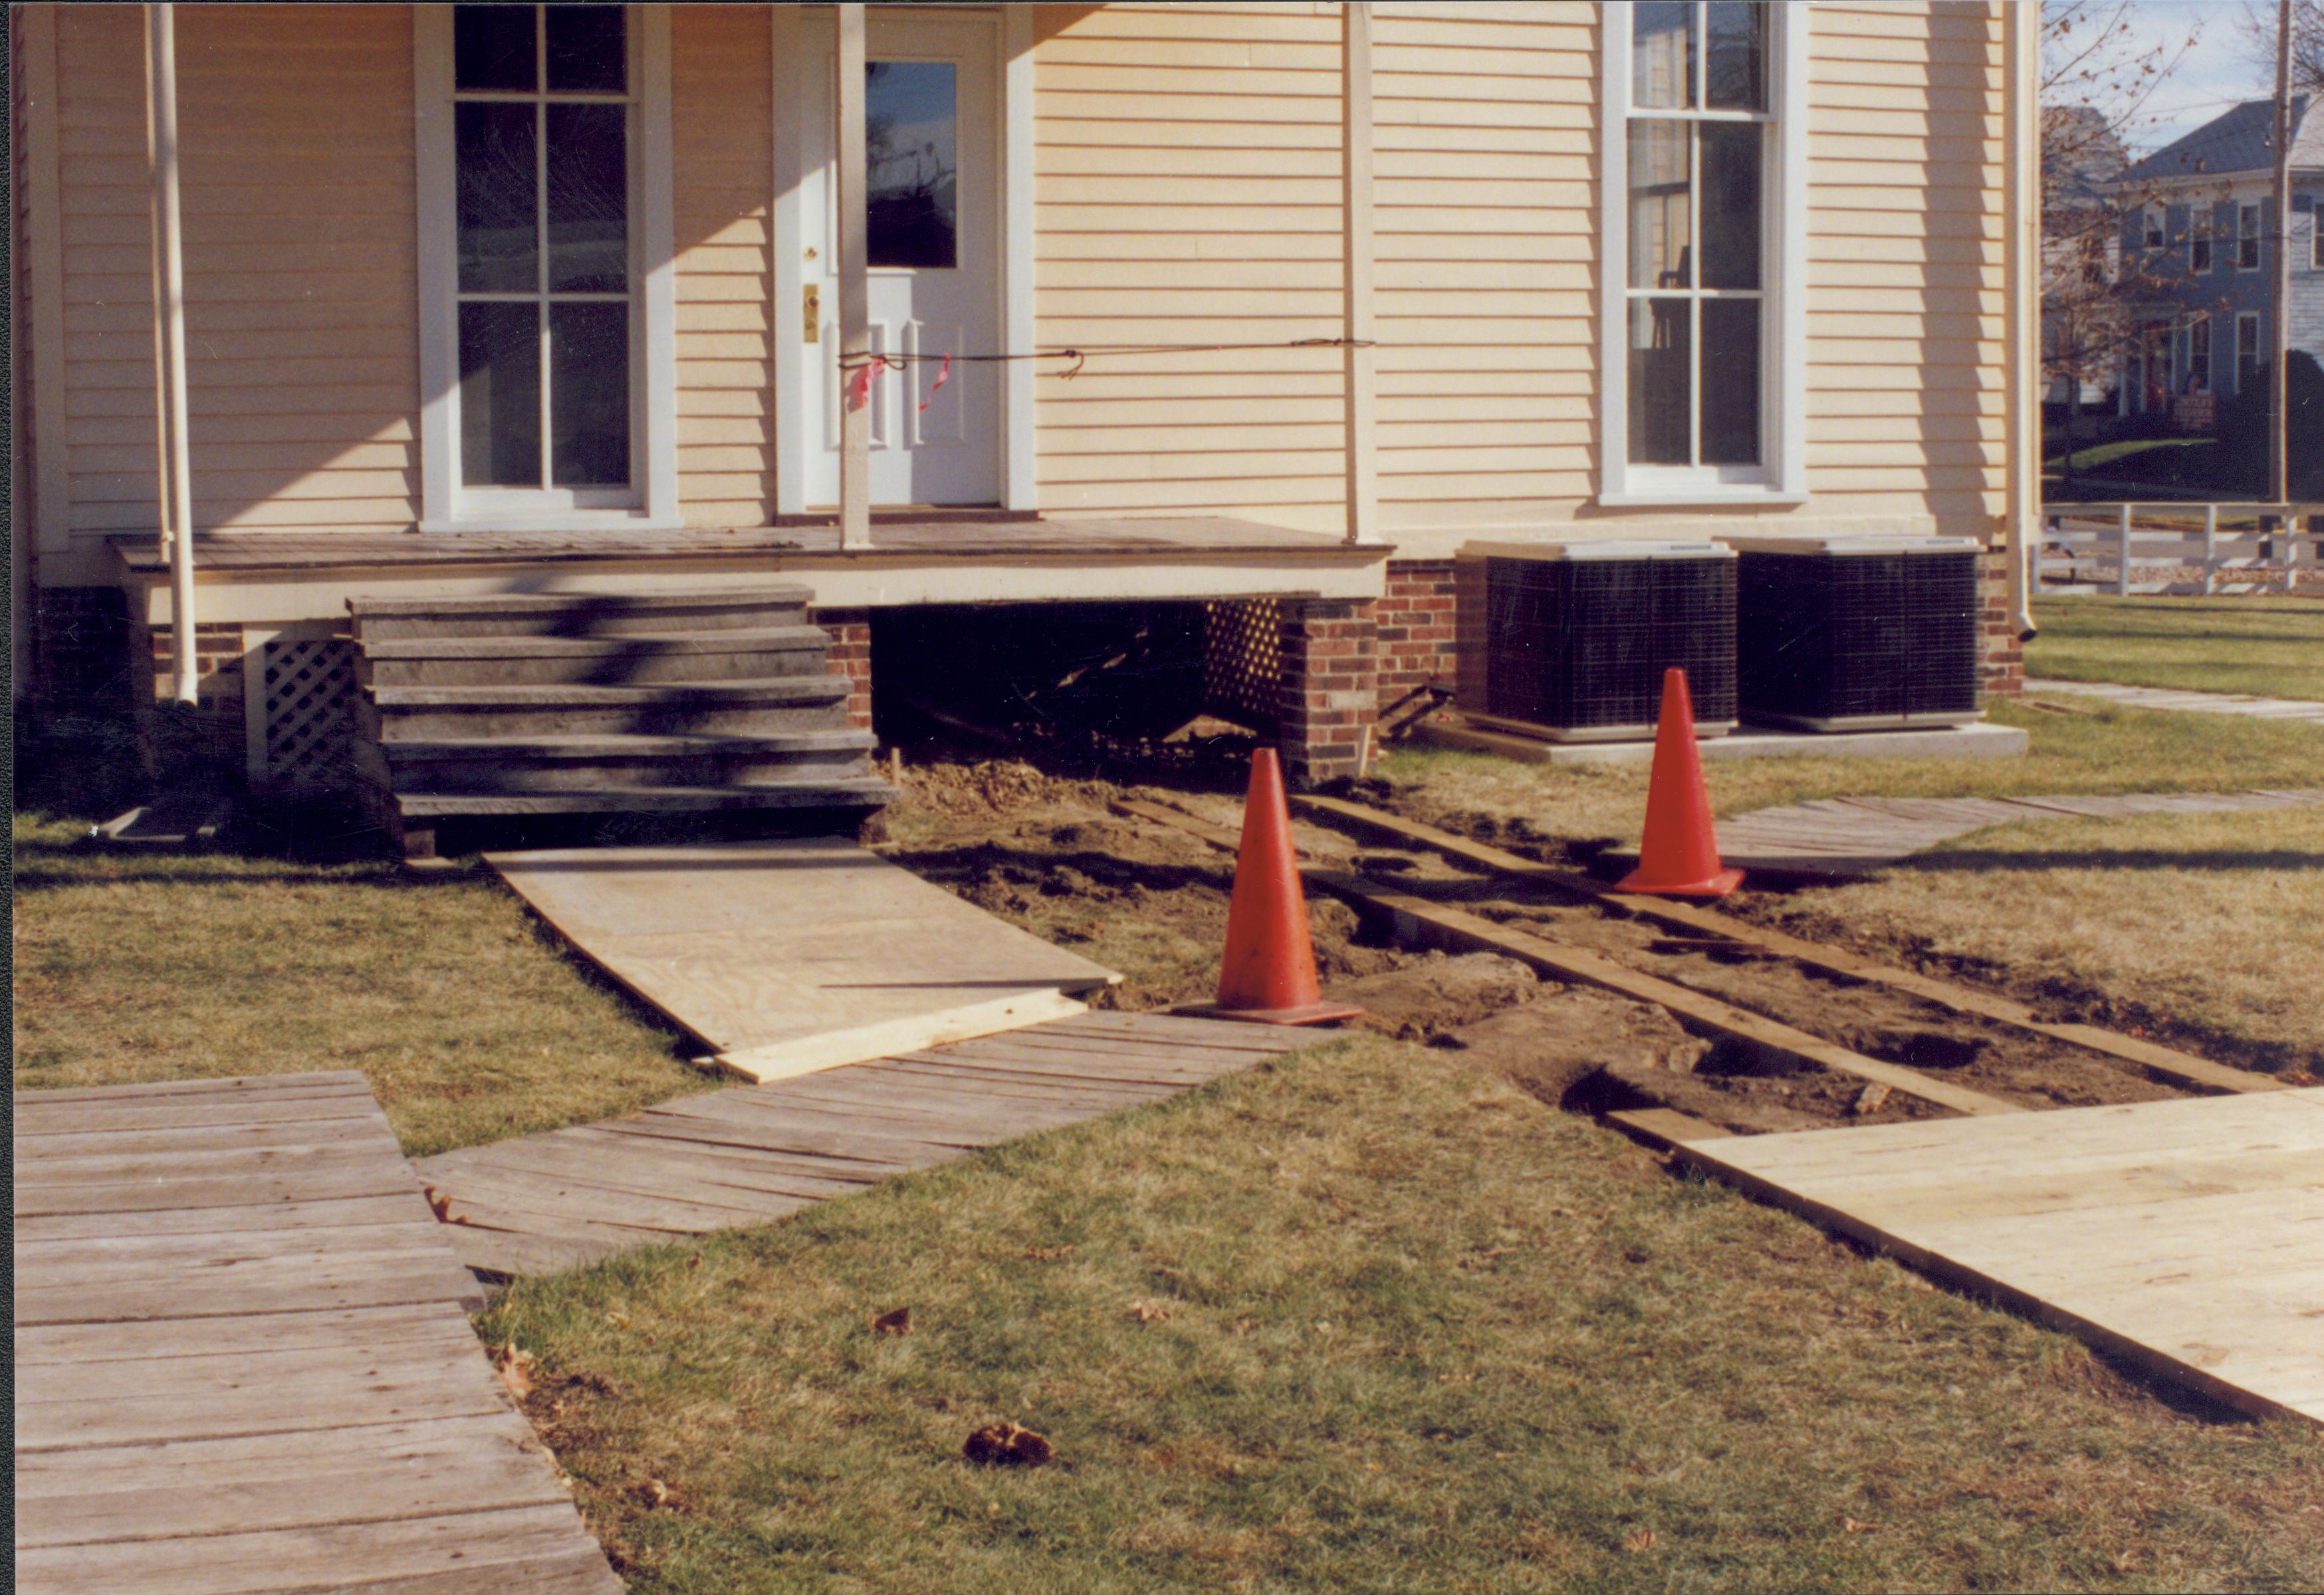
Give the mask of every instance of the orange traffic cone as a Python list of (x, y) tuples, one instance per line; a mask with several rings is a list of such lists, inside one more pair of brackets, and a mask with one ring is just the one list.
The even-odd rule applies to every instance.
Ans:
[(1618, 883), (1618, 890), (1660, 895), (1722, 897), (1734, 891), (1744, 877), (1741, 869), (1722, 869), (1694, 732), (1690, 696), (1683, 669), (1674, 667), (1665, 671), (1638, 867)]
[(1304, 896), (1292, 843), (1285, 789), (1276, 751), (1263, 748), (1254, 753), (1216, 1006), (1201, 1010), (1211, 1017), (1277, 1025), (1309, 1025), (1357, 1017), (1361, 1008), (1323, 1003)]

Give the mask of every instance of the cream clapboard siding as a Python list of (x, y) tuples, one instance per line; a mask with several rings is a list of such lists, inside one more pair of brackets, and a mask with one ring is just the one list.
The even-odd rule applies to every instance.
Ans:
[(1596, 429), (1595, 175), (1599, 39), (1595, 7), (1574, 0), (1528, 3), (1402, 4), (1375, 6), (1375, 186), (1379, 483), (1384, 530), (1564, 518), (1594, 490)]
[(679, 494), (683, 515), (689, 524), (751, 527), (767, 525), (775, 510), (769, 211), (772, 187), (770, 20), (764, 6), (686, 5), (673, 8), (671, 51), (675, 245), (677, 253), (677, 399)]
[[(1036, 18), (1037, 320), (1041, 345), (1263, 343), (1338, 336), (1341, 317), (1340, 56), (1337, 8), (1321, 5), (1040, 6)], [(1047, 512), (1244, 512), (1276, 524), (1333, 529), (1342, 515), (1339, 353), (1276, 350), (1093, 358), (1078, 376), (1038, 379), (1039, 502)]]
[(2006, 175), (2003, 123), (2006, 76), (2000, 18), (1989, 5), (1929, 3), (1816, 6), (1812, 14), (1808, 478), (1818, 512), (1884, 514), (1913, 510), (1950, 519), (1999, 515), (2006, 467), (2003, 217)]
[[(410, 23), (403, 6), (180, 6), (177, 14), (193, 499), (198, 527), (401, 530), (414, 523), (417, 496), (414, 197)], [(155, 527), (154, 373), (142, 21), (139, 6), (60, 5), (57, 12), (70, 522), (76, 539)]]

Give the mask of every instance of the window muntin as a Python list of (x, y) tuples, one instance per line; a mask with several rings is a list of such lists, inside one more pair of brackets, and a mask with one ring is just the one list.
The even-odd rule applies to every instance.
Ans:
[(2238, 207), (2236, 268), (2240, 271), (2257, 271), (2262, 265), (2261, 235), (2262, 207), (2257, 204), (2240, 204)]
[(1684, 467), (1765, 466), (1767, 453), (1761, 399), (1766, 316), (1763, 264), (1770, 183), (1766, 7), (1737, 0), (1667, 0), (1631, 7), (1629, 105), (1626, 132), (1627, 461), (1633, 465)]
[(631, 239), (634, 113), (625, 8), (615, 5), (460, 5), (453, 11), (456, 287), (460, 406), (460, 476), (464, 487), (599, 494), (632, 485), (633, 280)]

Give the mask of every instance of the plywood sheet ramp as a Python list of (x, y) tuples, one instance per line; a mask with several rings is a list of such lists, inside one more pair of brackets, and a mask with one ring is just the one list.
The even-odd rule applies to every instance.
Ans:
[(2287, 1415), (2324, 1425), (2324, 1087), (2267, 1093), (2061, 1110), (2005, 1120), (1960, 1120), (1750, 1137), (1672, 1137), (1677, 1157), (1961, 1286), (1995, 1296), (2031, 1316), (2254, 1415)]
[(770, 1081), (1080, 1014), (1078, 996), (1119, 982), (1120, 976), (993, 917), (842, 838), (806, 838), (682, 846), (560, 850), (487, 855), (487, 862), (563, 936), (630, 990), (701, 1039), (724, 1065), (747, 1079)]
[(444, 1228), (464, 1262), (480, 1272), (514, 1277), (597, 1259), (622, 1248), (770, 1222), (803, 1207), (983, 1147), (1152, 1102), (1331, 1038), (1328, 1034), (1162, 1015), (1088, 1012), (1019, 1029), (794, 1077), (686, 1097), (616, 1120), (420, 1159), (414, 1165), (448, 1222)]
[(505, 1398), (466, 1316), (480, 1301), (360, 1074), (341, 1072), (18, 1093), (14, 1126), (16, 1589), (32, 1591), (225, 1595), (287, 1590), (610, 1592), (622, 1587), (585, 1528), (553, 1461)]

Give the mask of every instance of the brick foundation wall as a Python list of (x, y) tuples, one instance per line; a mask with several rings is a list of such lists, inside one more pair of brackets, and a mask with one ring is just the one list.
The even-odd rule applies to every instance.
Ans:
[(137, 700), (131, 664), (128, 614), (124, 595), (116, 587), (60, 587), (38, 589), (31, 611), (37, 697), (54, 710), (69, 713), (119, 715), (134, 707)]
[(1980, 585), (1979, 679), (1982, 691), (1988, 697), (2015, 698), (2023, 695), (2024, 684), (2024, 648), (2014, 624), (2010, 609), (2009, 555), (2006, 549), (1991, 551), (1984, 558)]
[(1377, 719), (1379, 694), (1379, 638), (1373, 602), (1310, 600), (1283, 603), (1277, 738), (1289, 783), (1303, 789), (1359, 772), (1370, 731)]
[(826, 656), (829, 671), (847, 677), (853, 684), (846, 703), (848, 724), (856, 729), (870, 729), (872, 724), (872, 654), (871, 613), (867, 609), (819, 609), (811, 613), (812, 622), (829, 633), (833, 641)]
[(1391, 561), (1387, 567), (1385, 594), (1375, 607), (1379, 653), (1378, 692), (1382, 707), (1391, 705), (1434, 679), (1452, 679), (1458, 655), (1457, 620), (1458, 608), (1453, 560)]
[(143, 651), (151, 659), (151, 696), (140, 701), (151, 755), (163, 774), (192, 765), (210, 770), (221, 779), (238, 782), (245, 773), (246, 742), (244, 640), (240, 623), (196, 622), (197, 704), (189, 709), (173, 704), (176, 651), (174, 632), (166, 629), (145, 631)]

